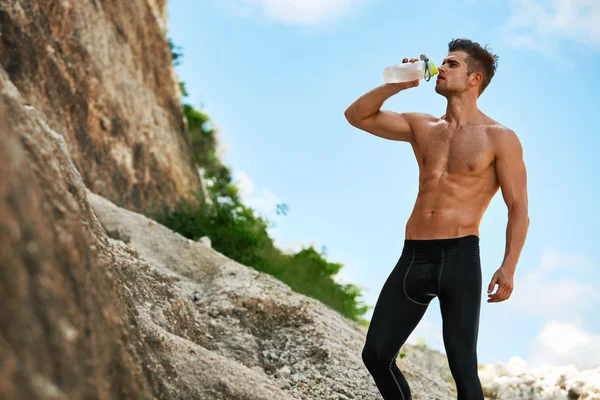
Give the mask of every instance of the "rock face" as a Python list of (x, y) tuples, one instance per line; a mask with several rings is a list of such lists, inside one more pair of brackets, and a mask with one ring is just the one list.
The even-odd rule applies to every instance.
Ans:
[[(203, 332), (197, 325), (193, 302), (176, 287), (177, 275), (163, 272), (122, 241), (110, 239), (98, 221), (87, 199), (86, 187), (71, 160), (63, 137), (49, 128), (34, 107), (23, 105), (24, 100), (0, 68), (0, 123), (2, 127), (0, 183), (0, 305), (0, 398), (4, 400), (41, 399), (244, 399), (259, 400), (292, 398), (275, 387), (267, 378), (233, 360), (221, 356), (202, 346)], [(205, 264), (210, 272), (228, 260), (199, 243), (209, 254), (203, 257), (196, 255), (183, 269)], [(166, 253), (162, 256), (168, 261), (172, 256)], [(136, 213), (146, 223), (153, 223)]]
[(155, 202), (172, 205), (176, 198), (199, 189), (199, 178), (192, 161), (185, 136), (179, 85), (172, 66), (170, 49), (166, 37), (166, 0), (89, 1), (59, 0), (1, 0), (0, 5), (0, 63), (26, 103), (34, 107), (48, 126), (64, 137), (72, 159), (86, 186), (121, 206), (136, 210), (148, 209)]
[(100, 399), (133, 398), (150, 394), (145, 378), (144, 366), (139, 355), (138, 335), (129, 326), (131, 313), (123, 295), (123, 286), (115, 275), (118, 270), (117, 253), (111, 250), (112, 246), (88, 204), (82, 179), (70, 160), (63, 137), (50, 129), (36, 109), (25, 105), (16, 88), (8, 82), (6, 73), (0, 67), (0, 123), (2, 138), (0, 142), (0, 219), (0, 367), (0, 399), (58, 399), (93, 398)]

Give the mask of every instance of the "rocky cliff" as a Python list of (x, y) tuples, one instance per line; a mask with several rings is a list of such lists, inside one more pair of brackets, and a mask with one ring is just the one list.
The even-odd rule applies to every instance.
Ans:
[(2, 130), (0, 145), (0, 261), (0, 399), (92, 399), (139, 398), (139, 394), (150, 395), (149, 372), (139, 351), (139, 334), (131, 328), (127, 304), (118, 275), (118, 259), (87, 202), (85, 187), (79, 173), (70, 159), (66, 142), (62, 135), (50, 129), (41, 113), (29, 105), (9, 81), (7, 73), (0, 67), (0, 126)]
[(2, 0), (0, 4), (0, 63), (25, 103), (36, 109), (50, 129), (63, 136), (72, 159), (86, 186), (118, 204), (130, 209), (143, 210), (156, 203), (170, 204), (190, 190), (199, 190), (199, 178), (192, 161), (185, 136), (179, 84), (173, 69), (170, 50), (166, 36), (166, 0), (90, 1), (56, 0)]

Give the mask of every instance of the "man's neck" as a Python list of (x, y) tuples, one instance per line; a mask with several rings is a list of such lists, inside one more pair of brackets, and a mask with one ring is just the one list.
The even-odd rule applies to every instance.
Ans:
[(454, 96), (448, 98), (446, 113), (444, 119), (447, 121), (451, 128), (460, 128), (473, 122), (479, 116), (480, 112), (477, 106), (477, 99), (470, 96)]

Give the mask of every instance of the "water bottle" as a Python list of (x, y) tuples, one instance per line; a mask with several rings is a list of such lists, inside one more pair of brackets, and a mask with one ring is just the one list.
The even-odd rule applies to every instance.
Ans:
[(414, 63), (409, 62), (386, 67), (383, 72), (383, 76), (386, 83), (393, 83), (413, 81), (417, 79), (424, 79), (428, 81), (439, 72), (433, 62), (428, 59), (424, 54), (420, 56), (421, 61), (413, 62)]

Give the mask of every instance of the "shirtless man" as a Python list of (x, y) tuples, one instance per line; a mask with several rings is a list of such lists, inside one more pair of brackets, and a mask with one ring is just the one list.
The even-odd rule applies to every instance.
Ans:
[[(408, 142), (412, 146), (419, 168), (419, 190), (414, 209), (406, 225), (403, 251), (397, 263), (384, 284), (374, 310), (362, 354), (363, 361), (385, 400), (411, 400), (410, 387), (395, 362), (400, 349), (423, 316), (432, 299), (438, 296), (443, 322), (443, 338), (451, 373), (456, 383), (458, 400), (484, 400), (483, 391), (478, 375), (477, 344), (482, 284), (479, 247), (479, 225), (485, 211), (500, 187), (508, 210), (505, 255), (501, 266), (492, 277), (488, 287), (488, 303), (501, 302), (508, 299), (513, 289), (513, 277), (529, 226), (526, 170), (520, 141), (513, 131), (490, 118), (478, 109), (477, 99), (489, 84), (497, 68), (497, 56), (468, 39), (455, 39), (449, 43), (448, 54), (440, 66), (435, 91), (447, 99), (446, 113), (440, 117), (414, 112), (399, 113), (380, 109), (387, 98), (402, 91), (419, 85), (419, 80), (403, 83), (385, 84), (361, 96), (344, 112), (348, 122), (355, 127), (385, 139)], [(496, 284), (499, 290), (492, 293)]]

